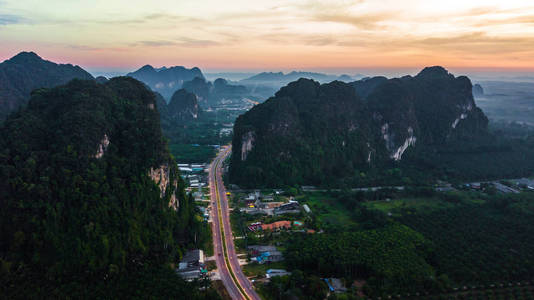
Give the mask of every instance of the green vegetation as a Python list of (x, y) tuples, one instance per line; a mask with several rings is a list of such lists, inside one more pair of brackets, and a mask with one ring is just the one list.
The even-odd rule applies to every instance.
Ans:
[(224, 145), (230, 143), (231, 139), (231, 135), (221, 135), (221, 129), (227, 128), (224, 124), (232, 124), (240, 112), (222, 110), (218, 110), (213, 112), (200, 111), (198, 115), (198, 119), (192, 119), (184, 122), (166, 118), (162, 112), (162, 129), (165, 137), (169, 140), (170, 150), (178, 162), (186, 163), (199, 162), (209, 162), (216, 156), (216, 149), (211, 145)]
[(202, 145), (180, 144), (170, 144), (169, 149), (171, 153), (175, 158), (178, 161), (182, 163), (186, 163), (207, 162), (212, 160), (216, 155), (216, 150), (213, 146), (207, 145)]
[[(400, 216), (406, 213), (428, 213), (453, 208), (460, 206), (459, 201), (446, 201), (447, 195), (452, 199), (457, 193), (447, 193), (449, 194), (438, 195), (431, 197), (424, 197), (404, 198), (374, 201), (366, 202), (362, 205), (368, 209), (377, 210), (387, 214), (390, 213), (394, 216)], [(474, 203), (480, 203), (484, 201), (478, 199), (470, 199), (467, 201)]]
[[(309, 192), (296, 196), (301, 203), (307, 203), (312, 209), (312, 215), (306, 218), (308, 224), (323, 232), (313, 234), (285, 233), (270, 238), (266, 243), (282, 245), (286, 265), (291, 272), (304, 272), (305, 276), (334, 277), (341, 278), (350, 283), (356, 281), (365, 282), (363, 288), (352, 287), (348, 284), (349, 292), (339, 297), (357, 297), (357, 291), (373, 298), (411, 294), (429, 295), (429, 299), (461, 298), (470, 295), (489, 296), (512, 295), (511, 299), (531, 295), (531, 288), (507, 288), (510, 283), (515, 287), (519, 281), (523, 285), (533, 277), (534, 259), (532, 252), (534, 245), (534, 192), (524, 192), (517, 194), (497, 194), (489, 188), (484, 192), (469, 191), (437, 192), (429, 188), (409, 188), (405, 190), (385, 190), (362, 192)], [(265, 295), (273, 295), (280, 287), (273, 284), (264, 284), (261, 289)]]
[(325, 299), (327, 292), (327, 287), (325, 282), (316, 276), (306, 276), (303, 272), (296, 270), (290, 276), (276, 277), (272, 278), (268, 283), (259, 285), (259, 289), (258, 293), (265, 299), (269, 300), (280, 299), (315, 299), (320, 300)]
[(254, 262), (244, 265), (243, 266), (243, 271), (246, 276), (251, 277), (264, 277), (268, 269), (285, 269), (287, 265), (283, 262), (275, 262), (271, 263), (259, 264), (255, 262)]
[(439, 66), (425, 69), (415, 77), (407, 76), (397, 79), (379, 78), (359, 81), (352, 84), (337, 82), (321, 85), (311, 80), (301, 79), (281, 88), (274, 97), (256, 106), (236, 120), (230, 169), (230, 182), (245, 188), (280, 188), (298, 185), (310, 185), (327, 187), (347, 187), (393, 185), (428, 185), (439, 179), (453, 182), (530, 176), (534, 171), (534, 133), (523, 128), (488, 129), (488, 119), (475, 103), (471, 91), (472, 85), (467, 77), (455, 77)]
[(346, 209), (346, 207), (334, 196), (331, 193), (321, 192), (315, 193), (306, 193), (303, 195), (296, 198), (300, 203), (308, 205), (316, 217), (315, 220), (316, 223), (311, 226), (317, 228), (327, 227), (331, 225), (336, 227), (343, 226), (351, 227), (357, 224), (352, 217), (351, 211)]
[(297, 269), (327, 277), (360, 278), (366, 278), (372, 288), (370, 295), (374, 295), (375, 291), (415, 291), (422, 286), (433, 284), (431, 278), (435, 276), (434, 270), (427, 261), (430, 254), (430, 246), (421, 234), (405, 226), (398, 224), (389, 224), (381, 228), (352, 232), (306, 235), (296, 235), (288, 241), (285, 255), (289, 269)]
[(534, 200), (534, 193), (517, 195), (492, 197), (480, 205), (467, 205), (435, 212), (407, 215), (402, 216), (399, 221), (423, 234), (434, 246), (433, 263), (436, 269), (445, 274), (458, 285), (491, 284), (529, 279), (534, 275), (534, 255), (532, 251), (534, 244), (534, 216), (531, 204)]
[[(155, 95), (133, 78), (114, 78), (105, 84), (76, 80), (65, 86), (35, 91), (26, 109), (10, 116), (0, 129), (0, 283), (0, 293), (6, 298), (178, 298), (185, 297), (193, 299), (211, 295), (211, 290), (199, 291), (197, 283), (189, 284), (180, 279), (169, 266), (179, 260), (184, 250), (201, 247), (209, 236), (209, 228), (197, 218), (193, 199), (184, 193), (184, 183), (179, 176), (175, 161), (169, 153), (161, 131), (158, 112), (154, 108)], [(157, 183), (164, 178), (168, 182), (162, 195)], [(151, 170), (161, 169), (162, 173), (153, 179), (149, 175)], [(177, 211), (170, 206), (175, 195)]]

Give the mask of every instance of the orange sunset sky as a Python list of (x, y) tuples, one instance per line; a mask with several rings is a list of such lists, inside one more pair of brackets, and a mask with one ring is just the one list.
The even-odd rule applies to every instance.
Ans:
[(442, 65), (452, 68), (494, 68), (534, 70), (534, 1), (452, 0), (444, 1), (424, 0), (299, 1), (220, 1), (205, 0), (185, 1), (137, 1), (5, 0), (0, 0), (0, 60), (7, 59), (21, 51), (34, 51), (44, 58), (58, 62), (69, 62), (87, 68), (134, 69), (148, 63), (155, 66), (172, 65), (196, 66), (210, 70), (254, 70), (393, 68), (417, 68), (429, 65)]

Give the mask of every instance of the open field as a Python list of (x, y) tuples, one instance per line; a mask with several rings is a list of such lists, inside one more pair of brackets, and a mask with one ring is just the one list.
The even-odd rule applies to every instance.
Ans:
[(467, 203), (476, 204), (481, 204), (485, 201), (475, 198), (467, 198), (467, 201), (460, 203), (454, 203), (439, 197), (414, 197), (412, 198), (405, 198), (386, 200), (363, 202), (363, 206), (369, 209), (379, 210), (380, 211), (387, 214), (391, 213), (392, 216), (401, 216), (403, 212), (420, 213), (429, 213), (441, 210), (456, 208), (458, 205), (462, 205)]
[(436, 197), (437, 198), (406, 198), (400, 199), (386, 200), (367, 202), (362, 205), (370, 209), (375, 209), (381, 211), (385, 213), (390, 213), (393, 215), (399, 215), (402, 210), (410, 209), (414, 209), (419, 212), (424, 212), (435, 211), (454, 207), (454, 204), (446, 202)]
[(330, 225), (356, 225), (356, 222), (352, 219), (350, 211), (334, 197), (329, 195), (325, 192), (308, 192), (303, 195), (296, 198), (301, 204), (307, 204), (312, 211), (323, 224)]

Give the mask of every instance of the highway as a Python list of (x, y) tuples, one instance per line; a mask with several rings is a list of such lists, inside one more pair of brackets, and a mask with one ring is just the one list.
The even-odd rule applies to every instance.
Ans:
[(213, 207), (212, 212), (212, 224), (214, 251), (218, 270), (222, 281), (232, 299), (248, 299), (259, 300), (261, 299), (255, 291), (251, 283), (241, 270), (234, 245), (233, 236), (231, 228), (228, 203), (225, 188), (222, 179), (222, 164), (231, 152), (231, 147), (220, 152), (212, 163), (209, 170), (209, 175), (211, 198)]

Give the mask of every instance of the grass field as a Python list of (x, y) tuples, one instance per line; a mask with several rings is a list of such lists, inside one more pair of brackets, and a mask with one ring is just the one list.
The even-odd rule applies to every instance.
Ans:
[(351, 212), (346, 209), (337, 199), (323, 192), (308, 192), (303, 195), (296, 198), (302, 204), (307, 204), (313, 212), (323, 224), (340, 225), (356, 225), (351, 216)]
[(458, 195), (462, 198), (461, 202), (455, 203), (450, 201), (446, 201), (443, 197), (414, 197), (385, 200), (364, 202), (363, 205), (367, 208), (381, 211), (387, 214), (391, 213), (392, 216), (400, 216), (404, 213), (408, 213), (412, 212), (417, 213), (429, 213), (441, 210), (454, 208), (460, 205), (471, 204), (482, 204), (484, 201), (468, 193), (462, 192), (456, 192), (452, 195)]

